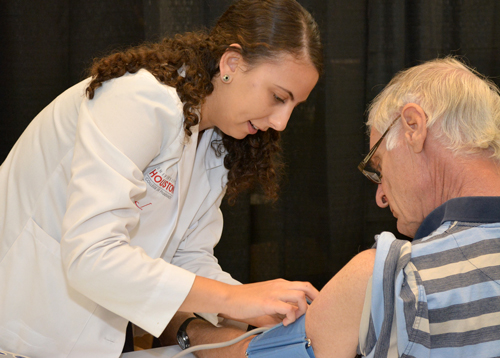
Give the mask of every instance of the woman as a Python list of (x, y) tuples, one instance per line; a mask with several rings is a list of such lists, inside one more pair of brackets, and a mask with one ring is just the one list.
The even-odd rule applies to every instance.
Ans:
[(219, 207), (226, 190), (231, 201), (241, 191), (259, 183), (271, 199), (276, 197), (276, 155), (279, 151), (279, 131), (284, 129), (294, 107), (307, 98), (322, 71), (321, 50), (317, 26), (309, 14), (294, 0), (242, 0), (232, 5), (221, 17), (211, 33), (189, 33), (155, 44), (142, 46), (98, 60), (91, 69), (91, 77), (64, 92), (37, 116), (20, 138), (0, 168), (1, 223), (0, 236), (0, 348), (35, 357), (117, 357), (122, 349), (126, 325), (129, 320), (157, 337), (177, 310), (217, 313), (221, 316), (246, 321), (267, 315), (285, 315), (284, 324), (291, 322), (306, 311), (306, 296), (313, 299), (317, 292), (310, 284), (280, 280), (242, 286), (221, 270), (213, 254), (213, 248), (220, 238), (222, 218)]

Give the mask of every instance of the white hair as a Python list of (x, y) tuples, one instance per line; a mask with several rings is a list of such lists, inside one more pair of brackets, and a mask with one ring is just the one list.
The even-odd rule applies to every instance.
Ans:
[[(443, 59), (436, 59), (408, 69), (397, 74), (386, 87), (374, 100), (369, 108), (368, 129), (375, 128), (378, 132), (383, 133), (402, 110), (407, 103), (416, 103), (423, 109), (427, 116), (427, 127), (430, 128), (435, 125), (435, 134), (446, 147), (456, 153), (476, 153), (489, 149), (495, 159), (500, 160), (500, 90), (493, 82), (453, 57), (448, 57)], [(402, 126), (398, 122), (387, 135), (387, 149), (391, 150), (398, 144), (399, 132)]]

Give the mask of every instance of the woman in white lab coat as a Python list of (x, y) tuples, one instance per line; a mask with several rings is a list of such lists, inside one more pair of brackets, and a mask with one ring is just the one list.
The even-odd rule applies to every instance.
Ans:
[(295, 106), (307, 98), (322, 71), (321, 48), (317, 26), (308, 13), (294, 0), (243, 0), (231, 5), (210, 33), (190, 33), (111, 55), (94, 63), (90, 77), (61, 94), (35, 118), (17, 142), (0, 169), (0, 349), (37, 357), (118, 357), (123, 345), (128, 320), (158, 337), (177, 310), (213, 313), (212, 322), (219, 316), (248, 321), (263, 316), (280, 314), (287, 324), (306, 311), (306, 297), (314, 299), (317, 291), (308, 283), (279, 280), (241, 286), (221, 269), (212, 253), (222, 233), (222, 217), (219, 207), (226, 190), (230, 198), (255, 184), (260, 184), (271, 199), (276, 196), (276, 156), (279, 152), (279, 132), (284, 129)]

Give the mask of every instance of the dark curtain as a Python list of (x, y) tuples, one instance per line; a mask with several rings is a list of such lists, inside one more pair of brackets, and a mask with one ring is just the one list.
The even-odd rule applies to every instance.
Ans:
[[(384, 230), (396, 232), (395, 222), (388, 210), (379, 209), (374, 202), (375, 188), (355, 168), (369, 148), (364, 126), (366, 106), (397, 71), (426, 60), (451, 54), (461, 56), (480, 72), (499, 82), (500, 68), (500, 3), (496, 0), (423, 0), (417, 1), (349, 0), (299, 0), (316, 18), (321, 28), (325, 50), (326, 72), (306, 103), (295, 111), (283, 136), (284, 149), (287, 166), (280, 199), (272, 205), (264, 201), (259, 191), (243, 194), (235, 206), (223, 205), (225, 224), (222, 240), (215, 250), (222, 267), (243, 283), (282, 277), (295, 280), (308, 280), (320, 288), (358, 252), (371, 246), (374, 235)], [(104, 55), (114, 49), (156, 40), (166, 35), (211, 26), (231, 0), (45, 0), (7, 0), (0, 3), (0, 134), (0, 163), (4, 159), (19, 136), (35, 115), (63, 90), (84, 78), (93, 58)]]

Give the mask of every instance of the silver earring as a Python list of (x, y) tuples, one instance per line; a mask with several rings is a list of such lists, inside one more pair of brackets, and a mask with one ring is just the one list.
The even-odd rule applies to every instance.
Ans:
[(222, 78), (223, 82), (227, 82), (226, 83), (230, 80), (230, 76), (227, 74), (223, 75)]

